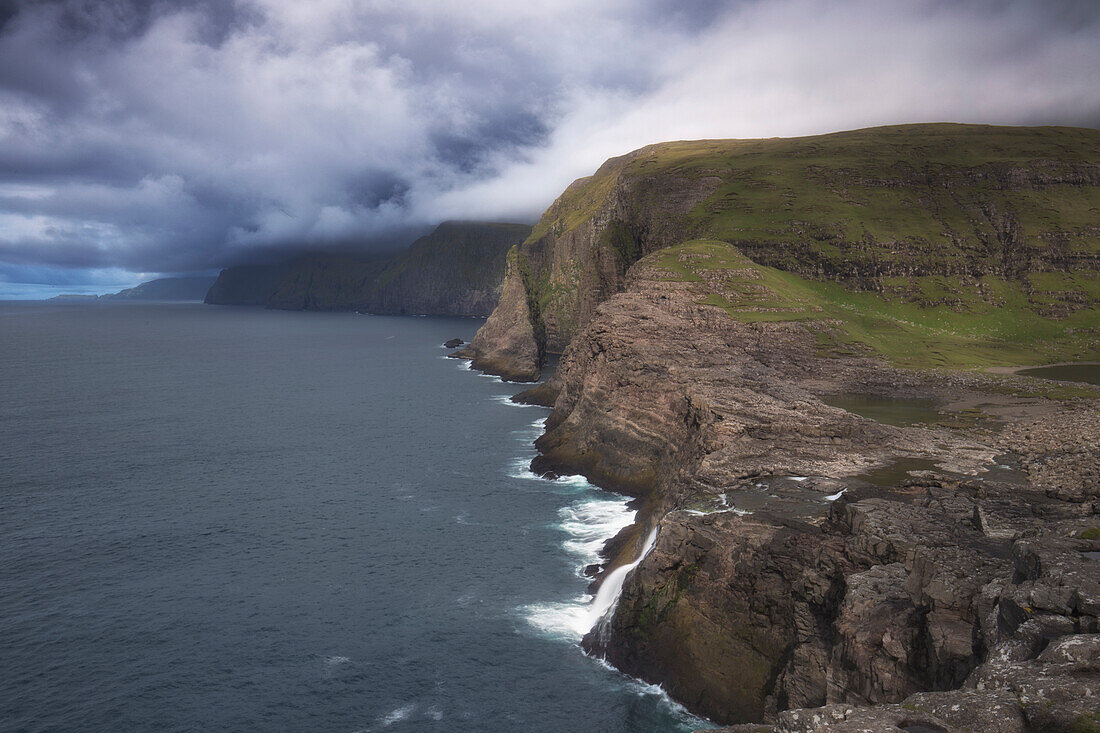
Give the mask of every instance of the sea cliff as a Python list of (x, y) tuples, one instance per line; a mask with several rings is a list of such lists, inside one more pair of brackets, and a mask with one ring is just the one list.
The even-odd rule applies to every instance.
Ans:
[[(583, 474), (598, 484), (641, 498), (640, 523), (608, 546), (608, 567), (634, 560), (654, 527), (657, 542), (628, 577), (614, 614), (585, 638), (585, 647), (719, 723), (752, 725), (735, 730), (1093, 730), (1100, 719), (1100, 453), (1100, 390), (985, 372), (985, 366), (1097, 359), (1100, 317), (1100, 131), (917, 124), (794, 140), (710, 141), (652, 146), (611, 161), (566, 191), (509, 259), (504, 297), (466, 353), (476, 364), (518, 379), (536, 379), (545, 353), (563, 351), (557, 372), (532, 398), (554, 406), (534, 469)], [(876, 420), (841, 406), (851, 396), (925, 400), (939, 411), (930, 422)]]
[(488, 315), (500, 299), (507, 251), (530, 233), (528, 225), (478, 222), (445, 222), (403, 251), (389, 257), (369, 259), (330, 255), (312, 255), (276, 265), (243, 266), (224, 269), (206, 299), (207, 304), (258, 305), (285, 310), (356, 310), (379, 314)]

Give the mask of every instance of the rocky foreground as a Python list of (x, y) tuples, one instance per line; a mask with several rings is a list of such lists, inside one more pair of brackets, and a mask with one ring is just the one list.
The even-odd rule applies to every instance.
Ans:
[[(614, 615), (585, 639), (586, 648), (634, 676), (659, 684), (686, 707), (736, 731), (987, 731), (1087, 731), (1100, 729), (1100, 402), (1085, 388), (1066, 397), (1033, 378), (897, 370), (871, 357), (833, 354), (820, 349), (816, 322), (744, 323), (701, 301), (719, 285), (714, 282), (671, 282), (654, 256), (632, 267), (624, 291), (607, 299), (566, 350), (554, 379), (533, 395), (555, 405), (534, 466), (540, 471), (581, 472), (597, 483), (641, 498), (640, 523), (610, 544), (609, 566), (635, 557), (651, 527), (659, 529), (655, 546), (628, 579)], [(925, 425), (889, 426), (826, 404), (831, 395), (850, 392), (933, 399), (943, 406), (943, 420)]]

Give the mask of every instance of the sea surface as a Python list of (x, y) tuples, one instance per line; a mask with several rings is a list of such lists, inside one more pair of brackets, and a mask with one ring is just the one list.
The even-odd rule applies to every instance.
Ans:
[(583, 655), (576, 643), (593, 614), (578, 568), (593, 560), (602, 541), (633, 518), (625, 501), (574, 478), (547, 482), (525, 471), (547, 410), (507, 402), (521, 388), (470, 371), (439, 346), (446, 338), (472, 338), (480, 320), (299, 313), (188, 304), (0, 304), (0, 731), (529, 731), (641, 732), (690, 730), (705, 723), (684, 714), (660, 692)]

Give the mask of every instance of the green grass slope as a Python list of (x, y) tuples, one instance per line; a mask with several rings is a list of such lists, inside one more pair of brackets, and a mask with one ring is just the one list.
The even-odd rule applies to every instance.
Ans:
[(1074, 276), (1082, 292), (1091, 294), (1092, 304), (1062, 318), (1047, 317), (1028, 299), (1027, 284), (991, 275), (976, 279), (977, 287), (953, 290), (949, 302), (938, 297), (950, 285), (945, 278), (931, 276), (914, 278), (913, 289), (936, 293), (929, 303), (883, 293), (851, 290), (837, 283), (817, 281), (754, 262), (733, 246), (719, 241), (695, 240), (656, 252), (647, 262), (660, 272), (659, 279), (707, 282), (711, 291), (698, 301), (725, 310), (731, 317), (744, 322), (779, 321), (812, 321), (822, 350), (829, 353), (872, 353), (902, 366), (962, 368), (1009, 364), (1027, 364), (1100, 358), (1100, 315), (1097, 277)]

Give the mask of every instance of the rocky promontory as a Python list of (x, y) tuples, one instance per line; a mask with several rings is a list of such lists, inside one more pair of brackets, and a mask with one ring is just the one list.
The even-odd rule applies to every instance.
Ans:
[[(1009, 662), (1037, 670), (1052, 638), (1096, 634), (1100, 602), (1100, 486), (1095, 482), (1100, 437), (1100, 394), (1056, 400), (1032, 380), (895, 369), (871, 357), (821, 353), (815, 322), (743, 323), (703, 301), (712, 286), (706, 282), (670, 282), (653, 257), (636, 264), (625, 291), (600, 304), (590, 324), (567, 349), (554, 379), (558, 395), (534, 468), (587, 475), (597, 483), (644, 498), (641, 522), (658, 529), (656, 545), (629, 577), (614, 615), (585, 639), (586, 648), (630, 674), (664, 686), (675, 699), (718, 722), (767, 721), (788, 710), (833, 705), (903, 704), (918, 692), (982, 689), (967, 705), (1023, 721), (1061, 716), (1062, 722), (1099, 711), (1100, 697), (1081, 697), (1081, 689), (1099, 692), (1096, 660), (1078, 660), (1077, 671), (997, 676)], [(926, 399), (944, 407), (940, 422), (891, 426), (830, 405), (830, 395), (855, 393)], [(1002, 698), (1017, 699), (1023, 678), (1043, 701), (1055, 700), (1056, 711), (1022, 701), (1007, 711)], [(639, 552), (637, 538), (625, 555)]]
[(585, 637), (584, 647), (630, 674), (661, 685), (686, 707), (734, 730), (1089, 731), (1100, 725), (1100, 453), (1100, 389), (986, 372), (984, 366), (1097, 359), (1098, 267), (1095, 221), (1079, 215), (1081, 201), (1100, 208), (1100, 131), (930, 126), (865, 131), (793, 141), (712, 141), (654, 146), (613, 161), (563, 194), (524, 245), (510, 254), (504, 298), (469, 348), (475, 364), (515, 378), (535, 379), (546, 352), (563, 351), (554, 377), (523, 398), (554, 405), (533, 470), (583, 474), (599, 485), (640, 498), (637, 524), (608, 544), (608, 568), (637, 559), (655, 529), (654, 545), (627, 577), (615, 610)]

